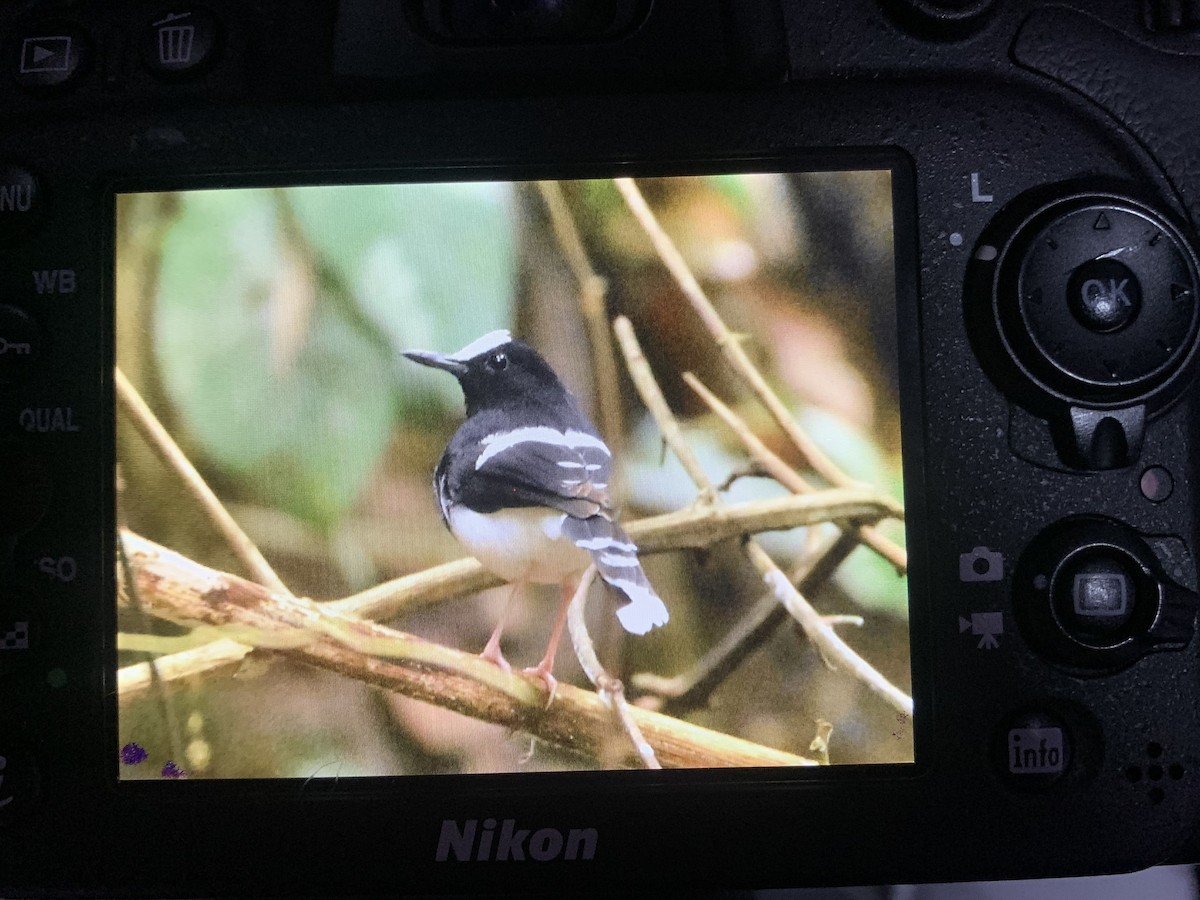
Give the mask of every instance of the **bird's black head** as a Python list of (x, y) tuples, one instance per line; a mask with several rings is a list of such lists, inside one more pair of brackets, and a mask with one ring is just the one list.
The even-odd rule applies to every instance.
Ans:
[(483, 409), (548, 407), (565, 401), (574, 406), (574, 402), (554, 372), (541, 356), (525, 343), (513, 339), (508, 331), (498, 330), (484, 335), (454, 353), (446, 355), (424, 350), (407, 350), (402, 355), (418, 363), (450, 372), (457, 378), (463, 391), (468, 416)]

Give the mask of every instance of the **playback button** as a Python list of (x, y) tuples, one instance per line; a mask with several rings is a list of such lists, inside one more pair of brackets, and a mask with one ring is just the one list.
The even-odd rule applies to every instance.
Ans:
[(40, 332), (34, 320), (21, 310), (11, 306), (0, 305), (0, 385), (8, 385), (18, 383), (28, 376), (36, 364), (41, 346)]
[(13, 73), (18, 84), (23, 88), (36, 91), (64, 87), (73, 83), (85, 73), (91, 61), (91, 44), (86, 34), (75, 25), (60, 21), (44, 21), (31, 26), (13, 42)]

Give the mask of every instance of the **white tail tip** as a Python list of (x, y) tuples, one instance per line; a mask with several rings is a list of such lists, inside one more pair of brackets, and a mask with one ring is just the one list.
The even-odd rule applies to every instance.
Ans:
[(616, 610), (616, 614), (623, 628), (628, 632), (638, 635), (645, 634), (655, 627), (663, 625), (669, 620), (668, 610), (662, 600), (650, 590), (637, 586), (637, 590), (630, 590), (624, 585), (620, 587), (633, 597), (632, 601)]

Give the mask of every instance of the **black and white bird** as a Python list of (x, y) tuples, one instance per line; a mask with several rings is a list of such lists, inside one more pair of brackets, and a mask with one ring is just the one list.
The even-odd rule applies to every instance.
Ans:
[(613, 456), (579, 405), (544, 359), (529, 346), (502, 330), (489, 332), (449, 356), (419, 349), (403, 352), (410, 360), (454, 374), (463, 390), (467, 418), (452, 438), (434, 473), (434, 485), (442, 516), (450, 531), (485, 567), (514, 585), (504, 612), (481, 655), (508, 671), (509, 667), (500, 650), (500, 638), (515, 595), (526, 583), (558, 583), (563, 595), (545, 654), (538, 666), (525, 670), (543, 679), (552, 696), (556, 683), (551, 671), (570, 602), (580, 576), (591, 563), (623, 603), (615, 612), (625, 631), (641, 635), (668, 621), (668, 610), (650, 584), (638, 560), (637, 548), (616, 522), (608, 488)]

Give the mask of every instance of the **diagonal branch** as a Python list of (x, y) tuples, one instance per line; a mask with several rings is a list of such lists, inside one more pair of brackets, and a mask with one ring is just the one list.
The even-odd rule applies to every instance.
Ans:
[(179, 477), (239, 558), (256, 579), (276, 592), (289, 593), (287, 589), (252, 540), (246, 535), (171, 436), (120, 369), (116, 367), (115, 374), (118, 400), (136, 427), (157, 454)]
[[(248, 580), (210, 569), (126, 531), (121, 536), (131, 561), (140, 598), (147, 611), (174, 622), (212, 625), (246, 643), (462, 714), (527, 733), (558, 746), (596, 758), (610, 746), (612, 712), (598, 694), (561, 684), (551, 707), (546, 710), (543, 686), (535, 678), (507, 673), (481, 658), (369, 622), (347, 618), (308, 600), (274, 593)], [(686, 767), (812, 765), (814, 761), (633, 707), (628, 711), (663, 765)]]
[(586, 625), (585, 616), (589, 590), (596, 576), (596, 569), (594, 564), (585, 571), (568, 608), (568, 627), (577, 659), (589, 680), (597, 689), (600, 697), (610, 706), (617, 721), (629, 739), (632, 746), (645, 767), (651, 769), (662, 768), (651, 746), (644, 736), (625, 695), (622, 682), (608, 673), (600, 662)]
[(845, 487), (854, 483), (826, 455), (795, 421), (787, 407), (775, 393), (741, 346), (740, 340), (725, 324), (672, 240), (660, 224), (632, 178), (615, 178), (615, 183), (634, 216), (645, 232), (666, 267), (736, 373), (749, 387), (815, 471), (832, 484)]
[[(912, 714), (912, 700), (863, 659), (841, 639), (791, 583), (778, 567), (752, 538), (744, 543), (748, 557), (759, 571), (768, 587), (795, 618), (826, 661), (835, 668), (848, 671), (901, 712)], [(626, 356), (632, 378), (648, 408), (670, 419), (659, 423), (660, 429), (676, 455), (692, 453), (680, 438), (679, 429), (644, 358), (629, 319), (620, 316), (613, 324), (619, 344)], [(699, 491), (714, 493), (712, 482), (700, 468), (693, 476)]]
[(616, 456), (620, 456), (625, 437), (621, 411), (618, 381), (619, 370), (609, 328), (606, 299), (607, 283), (594, 269), (566, 200), (560, 183), (555, 181), (538, 181), (537, 186), (550, 217), (551, 226), (563, 256), (578, 285), (580, 309), (588, 335), (595, 378), (595, 395), (603, 437)]
[[(799, 494), (812, 492), (814, 488), (763, 443), (736, 413), (710, 390), (693, 374), (689, 372), (682, 375), (683, 379), (704, 401), (715, 414), (731, 429), (744, 445), (752, 458), (766, 473), (792, 492)], [(893, 565), (902, 576), (907, 570), (907, 552), (871, 526), (859, 526), (854, 530), (859, 539)]]

